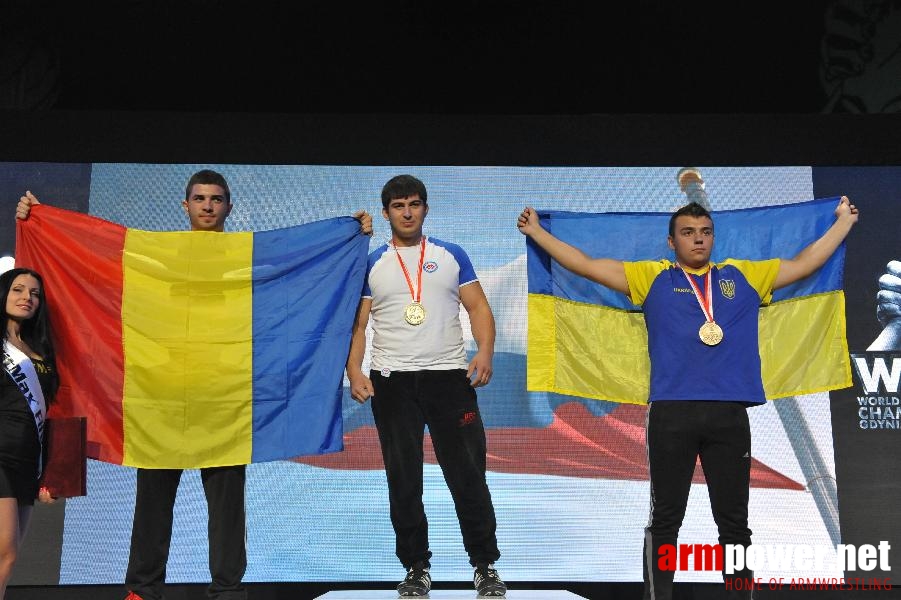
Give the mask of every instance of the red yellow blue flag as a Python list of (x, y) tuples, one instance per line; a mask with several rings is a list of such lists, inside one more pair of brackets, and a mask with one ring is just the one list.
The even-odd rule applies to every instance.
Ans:
[(38, 205), (17, 227), (16, 263), (42, 273), (56, 342), (61, 383), (56, 414), (87, 416), (89, 456), (107, 462), (145, 468), (194, 468), (253, 463), (342, 450), (341, 386), (354, 315), (362, 288), (368, 244), (355, 218), (340, 217), (277, 230), (252, 233), (151, 232), (127, 228), (102, 219), (46, 205)]

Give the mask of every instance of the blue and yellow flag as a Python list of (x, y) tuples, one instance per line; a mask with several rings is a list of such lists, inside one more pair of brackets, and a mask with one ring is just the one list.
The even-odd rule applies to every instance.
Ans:
[(27, 221), (18, 221), (16, 262), (43, 274), (55, 340), (61, 383), (55, 414), (88, 416), (88, 456), (107, 462), (146, 468), (194, 468), (252, 463), (334, 452), (343, 449), (341, 404), (343, 372), (365, 271), (368, 242), (355, 218), (342, 217), (258, 233), (152, 232), (132, 229), (91, 216), (38, 204)]
[[(633, 305), (627, 297), (569, 272), (529, 239), (527, 243), (528, 315), (527, 389), (640, 405), (647, 402), (650, 370), (647, 348), (647, 334), (640, 307)], [(840, 389), (852, 385), (847, 343), (843, 281), (845, 250), (844, 242), (824, 266), (810, 277), (775, 292), (772, 303), (761, 310), (759, 336), (764, 389), (768, 399)], [(716, 236), (711, 260), (716, 263), (728, 258), (748, 259), (791, 258), (820, 236), (834, 223), (838, 197), (785, 205), (714, 212)], [(539, 211), (540, 224), (555, 236), (593, 256), (629, 261), (674, 258), (666, 242), (670, 213), (577, 213), (561, 211)]]

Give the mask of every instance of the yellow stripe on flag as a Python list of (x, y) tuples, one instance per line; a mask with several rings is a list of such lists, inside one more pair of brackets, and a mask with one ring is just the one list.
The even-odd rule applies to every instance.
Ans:
[[(642, 404), (647, 402), (650, 367), (647, 351), (647, 335), (642, 314), (538, 294), (529, 294), (527, 389), (626, 403)], [(850, 386), (852, 382), (845, 330), (845, 305), (843, 292), (839, 290), (775, 303), (761, 310), (759, 322), (761, 370), (766, 396), (770, 400), (783, 397), (816, 393)]]
[(647, 352), (647, 335), (642, 314), (538, 294), (528, 294), (528, 373), (527, 388), (531, 391), (543, 391), (626, 403), (643, 404), (647, 402), (649, 387), (649, 360)]
[(129, 229), (127, 233), (123, 257), (123, 340), (125, 363), (123, 410), (124, 465), (154, 468), (196, 468), (214, 465), (250, 463), (252, 431), (252, 273), (253, 233), (149, 232)]
[(762, 375), (766, 397), (770, 399), (815, 393), (852, 386), (852, 380), (846, 336), (844, 291), (838, 290), (775, 303), (761, 310), (759, 335)]

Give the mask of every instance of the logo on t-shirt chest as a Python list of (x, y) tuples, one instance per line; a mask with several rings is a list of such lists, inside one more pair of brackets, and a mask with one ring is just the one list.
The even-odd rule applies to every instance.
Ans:
[(734, 280), (728, 279), (720, 279), (719, 282), (719, 286), (723, 296), (727, 299), (731, 300), (735, 298), (736, 286)]

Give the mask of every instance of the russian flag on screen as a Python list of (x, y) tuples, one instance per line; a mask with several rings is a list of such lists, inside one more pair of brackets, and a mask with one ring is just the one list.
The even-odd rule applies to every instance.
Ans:
[(342, 450), (341, 402), (343, 371), (365, 272), (368, 238), (359, 233), (359, 223), (349, 216), (259, 233), (151, 232), (127, 228), (98, 218), (45, 205), (37, 205), (28, 220), (17, 222), (16, 263), (43, 274), (56, 343), (61, 384), (56, 414), (88, 415), (89, 456), (107, 462), (145, 468), (193, 468), (252, 463)]

